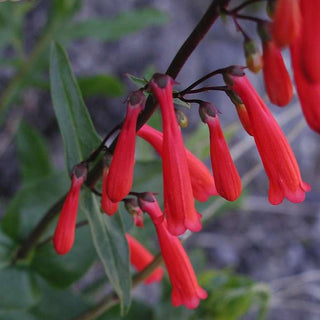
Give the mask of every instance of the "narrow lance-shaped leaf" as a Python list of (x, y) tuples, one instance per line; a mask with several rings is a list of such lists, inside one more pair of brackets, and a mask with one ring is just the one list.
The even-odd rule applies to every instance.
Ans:
[(16, 142), (19, 158), (21, 165), (21, 169), (24, 182), (27, 183), (37, 180), (47, 176), (52, 173), (52, 169), (51, 164), (49, 159), (49, 155), (47, 147), (43, 138), (37, 131), (25, 122), (21, 122), (16, 137)]
[(128, 245), (125, 236), (125, 232), (121, 217), (119, 212), (110, 217), (101, 213), (94, 195), (88, 191), (83, 193), (84, 197), (82, 203), (82, 209), (85, 213), (88, 219), (95, 247), (98, 254), (103, 264), (106, 273), (113, 287), (121, 301), (121, 309), (123, 314), (128, 311), (131, 301), (130, 293), (131, 287), (130, 266)]
[(67, 167), (70, 172), (72, 167), (86, 158), (94, 148), (99, 145), (100, 139), (94, 128), (89, 114), (87, 108), (84, 103), (79, 87), (72, 72), (67, 55), (62, 46), (57, 43), (53, 43), (51, 48), (50, 71), (51, 93), (53, 105), (64, 143)]

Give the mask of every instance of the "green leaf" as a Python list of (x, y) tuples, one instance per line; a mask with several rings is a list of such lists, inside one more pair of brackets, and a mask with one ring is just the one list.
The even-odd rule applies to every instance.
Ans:
[(135, 76), (128, 73), (125, 75), (139, 88), (143, 87), (148, 84), (148, 80), (147, 80), (144, 78), (140, 78)]
[(39, 247), (35, 252), (32, 261), (31, 267), (51, 284), (52, 286), (60, 288), (66, 288), (79, 279), (85, 274), (92, 265), (92, 264), (97, 258), (93, 245), (89, 228), (87, 226), (76, 229), (75, 241), (71, 251), (67, 254), (62, 256), (57, 254), (54, 249), (51, 241), (46, 244)]
[(0, 269), (2, 269), (8, 266), (11, 262), (11, 258), (12, 254), (14, 251), (14, 244), (10, 238), (8, 238), (2, 230), (0, 227)]
[(102, 213), (99, 209), (95, 196), (88, 191), (83, 193), (84, 197), (82, 203), (82, 209), (85, 213), (89, 221), (91, 232), (96, 250), (103, 264), (106, 273), (113, 287), (121, 301), (121, 310), (123, 314), (127, 312), (130, 306), (131, 300), (130, 292), (131, 287), (130, 267), (128, 245), (125, 236), (125, 230), (119, 213), (117, 212), (114, 216), (110, 217)]
[(146, 304), (141, 301), (133, 300), (131, 305), (130, 310), (126, 316), (122, 317), (119, 313), (120, 310), (119, 305), (113, 307), (109, 310), (102, 316), (97, 319), (99, 320), (110, 320), (108, 319), (117, 320), (126, 320), (147, 319), (154, 319), (153, 309), (152, 306)]
[(209, 296), (207, 300), (203, 301), (200, 305), (199, 313), (197, 314), (210, 315), (210, 317), (204, 317), (204, 319), (229, 320), (236, 320), (243, 316), (254, 306), (258, 307), (262, 319), (269, 297), (269, 290), (267, 286), (263, 284), (254, 282), (249, 278), (235, 274), (228, 270), (216, 271), (211, 270), (200, 275), (199, 280), (200, 284), (208, 289)]
[(99, 18), (91, 19), (73, 24), (66, 28), (63, 33), (60, 34), (60, 39), (64, 40), (88, 37), (103, 41), (108, 41), (117, 40), (129, 34), (139, 31), (148, 27), (163, 24), (168, 20), (166, 14), (159, 10), (152, 8), (144, 8), (119, 14), (118, 16), (112, 19)]
[(65, 194), (70, 183), (65, 173), (54, 173), (54, 174), (29, 184), (21, 189), (10, 202), (2, 220), (2, 228), (5, 233), (18, 242), (26, 238), (34, 227), (40, 220), (43, 216), (57, 200)]
[(42, 135), (29, 125), (25, 122), (21, 122), (20, 126), (17, 133), (16, 140), (17, 149), (19, 157), (21, 164), (21, 169), (24, 182), (31, 182), (40, 179), (49, 175), (52, 173), (52, 169), (49, 158), (48, 151), (46, 144)]
[(73, 166), (88, 157), (92, 150), (99, 145), (100, 139), (93, 126), (90, 116), (82, 98), (80, 90), (72, 72), (67, 55), (62, 46), (54, 42), (51, 47), (50, 72), (51, 93), (53, 105), (61, 132), (64, 142), (67, 167), (70, 172)]
[(4, 311), (0, 310), (0, 319), (9, 320), (39, 320), (32, 315), (28, 314), (24, 311)]
[(0, 291), (0, 310), (2, 311), (16, 309), (26, 309), (36, 304), (40, 297), (38, 287), (33, 274), (27, 270), (22, 268), (14, 267), (4, 269), (0, 270), (0, 284), (1, 282)]
[[(31, 314), (35, 316), (39, 320), (58, 320), (69, 320), (74, 318), (78, 316), (86, 310), (90, 306), (81, 297), (75, 294), (70, 290), (61, 290), (55, 289), (50, 287), (44, 283), (41, 283), (42, 298), (40, 302), (34, 307), (30, 311)], [(24, 318), (20, 318), (19, 320), (24, 320)]]
[(84, 97), (90, 97), (98, 95), (103, 96), (115, 97), (123, 95), (125, 90), (123, 85), (116, 77), (109, 75), (96, 75), (94, 76), (82, 77), (78, 79), (79, 86)]

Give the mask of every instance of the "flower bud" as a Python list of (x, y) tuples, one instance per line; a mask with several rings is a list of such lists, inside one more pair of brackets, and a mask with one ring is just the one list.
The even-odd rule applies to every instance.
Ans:
[(244, 43), (244, 50), (247, 66), (252, 72), (257, 73), (262, 69), (263, 65), (263, 60), (260, 51), (257, 46), (254, 40), (250, 39), (246, 39)]

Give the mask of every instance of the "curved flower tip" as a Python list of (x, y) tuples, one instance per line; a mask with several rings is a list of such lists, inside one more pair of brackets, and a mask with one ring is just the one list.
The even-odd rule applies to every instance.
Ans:
[(178, 289), (173, 288), (171, 295), (171, 301), (173, 306), (177, 306), (184, 305), (189, 309), (194, 309), (198, 307), (201, 299), (206, 299), (208, 296), (207, 292), (202, 288), (199, 285), (198, 288), (194, 291), (196, 291), (194, 296), (185, 298)]
[(274, 17), (273, 21), (271, 25), (271, 29), (272, 37), (278, 47), (284, 47), (292, 44), (300, 32), (302, 22), (299, 4), (299, 0), (277, 0), (276, 3)]
[(286, 68), (279, 48), (275, 45), (273, 41), (263, 41), (263, 54), (264, 62), (263, 73), (266, 90), (271, 102), (276, 105), (281, 106), (286, 106), (290, 101), (292, 97), (293, 93), (293, 88), (291, 80), (288, 72)]
[(120, 133), (109, 170), (106, 189), (108, 195), (111, 201), (118, 202), (122, 200), (131, 190), (133, 179), (134, 161), (135, 147), (136, 125), (138, 116), (144, 106), (145, 98), (141, 91), (133, 92), (128, 99), (127, 110), (126, 116)]
[(236, 91), (246, 105), (252, 126), (254, 139), (259, 153), (263, 163), (265, 170), (270, 182), (269, 195), (269, 199), (272, 204), (280, 204), (285, 196), (291, 202), (300, 202), (304, 200), (305, 196), (305, 192), (310, 190), (309, 185), (302, 181), (300, 170), (293, 152), (283, 132), (268, 108), (253, 87), (246, 76), (242, 77), (232, 77), (233, 83), (232, 89)]
[(173, 80), (169, 76), (161, 74), (155, 74), (150, 82), (150, 87), (152, 91), (159, 103), (162, 115), (163, 129), (162, 157), (165, 211), (167, 216), (170, 230), (176, 235), (182, 234), (187, 228), (193, 231), (199, 231), (201, 225), (200, 220), (196, 212), (195, 207), (190, 176), (183, 140), (179, 126), (177, 122), (174, 110), (172, 91)]
[(106, 166), (103, 171), (103, 177), (102, 190), (101, 205), (102, 209), (107, 215), (111, 216), (117, 212), (118, 208), (118, 202), (112, 202), (109, 198), (106, 190), (108, 174), (109, 169)]
[[(130, 261), (131, 263), (139, 272), (143, 270), (153, 261), (154, 257), (144, 246), (133, 237), (131, 235), (127, 234), (126, 233), (126, 238), (128, 243), (130, 254)], [(144, 280), (145, 285), (146, 284), (150, 284), (154, 282), (158, 282), (162, 280), (164, 272), (163, 268), (159, 267), (157, 267), (148, 278)]]
[[(187, 160), (188, 167), (190, 175), (191, 183), (192, 187), (193, 195), (198, 201), (203, 202), (207, 201), (210, 196), (214, 196), (218, 194), (216, 188), (213, 176), (205, 165), (193, 154), (189, 150), (185, 148)], [(137, 135), (150, 143), (162, 158), (162, 151), (163, 133), (145, 124), (138, 132)]]
[(281, 204), (283, 200), (285, 197), (290, 201), (294, 203), (299, 203), (304, 201), (305, 199), (305, 192), (307, 192), (311, 190), (311, 186), (305, 182), (302, 182), (299, 187), (293, 190), (291, 190), (284, 185), (283, 186), (274, 184), (270, 184), (269, 193), (269, 202), (274, 205), (276, 205)]
[(68, 253), (71, 249), (74, 243), (76, 223), (78, 207), (80, 190), (83, 183), (86, 179), (87, 173), (87, 168), (81, 164), (74, 167), (72, 174), (72, 179), (71, 186), (63, 205), (55, 231), (53, 238), (54, 247), (57, 253), (61, 255)]

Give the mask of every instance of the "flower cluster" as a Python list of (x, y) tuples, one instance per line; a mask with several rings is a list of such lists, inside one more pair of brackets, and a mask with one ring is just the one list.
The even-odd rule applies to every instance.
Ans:
[[(155, 74), (150, 81), (143, 89), (133, 92), (127, 100), (127, 112), (113, 154), (105, 154), (103, 158), (104, 169), (102, 182), (101, 203), (102, 210), (110, 216), (117, 213), (119, 202), (123, 201), (136, 226), (144, 227), (143, 213), (147, 213), (153, 222), (157, 233), (162, 255), (172, 286), (171, 300), (174, 306), (184, 305), (189, 308), (196, 308), (202, 299), (207, 297), (206, 291), (199, 285), (191, 263), (178, 237), (187, 230), (198, 232), (202, 229), (201, 216), (195, 208), (195, 199), (204, 203), (211, 196), (220, 196), (229, 201), (235, 201), (241, 195), (242, 187), (240, 175), (234, 163), (221, 127), (218, 109), (211, 103), (200, 100), (191, 101), (198, 103), (200, 118), (208, 126), (210, 142), (210, 155), (212, 172), (185, 147), (174, 104), (173, 79), (166, 74)], [(286, 106), (293, 96), (293, 86), (281, 54), (281, 48), (290, 46), (295, 82), (305, 117), (311, 128), (320, 133), (320, 109), (317, 104), (320, 93), (320, 41), (316, 42), (313, 28), (319, 24), (317, 17), (319, 2), (307, 0), (277, 0), (272, 22), (259, 23), (259, 32), (263, 45), (263, 56), (259, 57), (252, 42), (247, 38), (245, 44), (248, 67), (257, 73), (262, 67), (267, 92), (271, 102), (279, 106)], [(244, 67), (232, 67), (221, 69), (226, 85), (224, 89), (234, 104), (243, 127), (254, 140), (266, 173), (269, 179), (269, 200), (272, 205), (280, 204), (284, 198), (296, 203), (303, 201), (310, 186), (303, 181), (296, 158), (284, 134), (269, 109), (253, 87), (244, 73)], [(136, 135), (147, 141), (157, 152), (162, 160), (164, 209), (163, 214), (152, 192), (138, 193), (132, 190), (135, 156), (135, 147)], [(66, 254), (71, 248), (73, 243), (80, 189), (86, 178), (87, 167), (81, 164), (74, 167), (72, 175), (72, 184), (62, 209), (53, 240), (56, 251), (60, 254)], [(161, 110), (163, 133), (145, 124), (136, 133), (139, 114), (144, 108), (146, 99), (145, 93), (151, 94)], [(131, 262), (138, 271), (142, 271), (153, 259), (153, 255), (131, 236), (127, 234)], [(161, 281), (164, 271), (158, 267), (145, 282)], [(184, 99), (180, 91), (178, 98)]]

